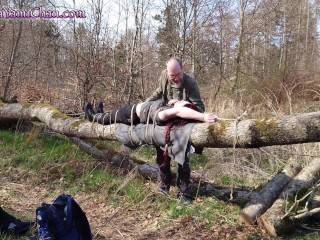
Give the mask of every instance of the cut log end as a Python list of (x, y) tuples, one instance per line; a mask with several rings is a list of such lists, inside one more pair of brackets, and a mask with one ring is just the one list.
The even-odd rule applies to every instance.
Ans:
[(278, 237), (283, 236), (290, 233), (294, 230), (295, 226), (295, 223), (287, 217), (283, 218), (284, 214), (286, 213), (282, 210), (285, 208), (285, 203), (286, 201), (282, 199), (277, 199), (274, 203), (272, 207), (267, 210), (258, 220), (258, 224), (263, 227), (268, 231), (271, 236)]
[(288, 218), (282, 219), (277, 215), (268, 216), (266, 215), (262, 215), (258, 220), (259, 225), (263, 225), (270, 235), (274, 237), (280, 237), (286, 235), (290, 233), (294, 230), (295, 226), (295, 223)]
[(256, 223), (256, 219), (253, 219), (252, 216), (250, 216), (247, 214), (243, 212), (242, 211), (238, 217), (239, 222), (244, 224), (247, 225), (255, 225)]

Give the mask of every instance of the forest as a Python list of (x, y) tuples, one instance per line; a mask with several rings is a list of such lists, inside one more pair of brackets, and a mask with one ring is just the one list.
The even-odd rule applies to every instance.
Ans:
[(12, 14), (31, 12), (40, 7), (62, 14), (66, 11), (83, 11), (85, 18), (72, 17), (64, 18), (1, 18), (1, 50), (0, 54), (1, 68), (1, 96), (7, 100), (16, 95), (20, 101), (52, 103), (63, 111), (82, 111), (83, 102), (94, 97), (101, 99), (110, 105), (136, 102), (149, 96), (156, 86), (159, 74), (170, 56), (180, 57), (184, 64), (185, 71), (196, 78), (199, 84), (208, 111), (214, 110), (225, 101), (234, 100), (239, 107), (239, 111), (244, 111), (248, 108), (267, 108), (271, 111), (282, 110), (286, 113), (293, 113), (298, 104), (319, 99), (318, 85), (319, 67), (318, 4), (312, 1), (290, 1), (277, 0), (255, 1), (244, 0), (238, 1), (149, 1), (145, 0), (129, 1), (34, 1), (23, 0), (19, 1), (1, 1), (2, 16), (11, 9)]

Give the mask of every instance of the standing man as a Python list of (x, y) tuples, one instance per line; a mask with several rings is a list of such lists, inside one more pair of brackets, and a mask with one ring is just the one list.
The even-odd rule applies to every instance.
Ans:
[[(199, 112), (203, 113), (205, 109), (204, 105), (201, 99), (198, 84), (194, 79), (184, 72), (181, 60), (177, 58), (170, 58), (167, 62), (166, 69), (161, 74), (159, 78), (159, 86), (146, 101), (152, 101), (162, 99), (170, 105), (180, 100), (188, 101), (196, 106)], [(189, 159), (187, 154), (190, 149), (189, 145), (185, 154), (185, 160), (183, 165), (179, 165), (178, 170), (177, 185), (179, 189), (178, 196), (183, 203), (188, 204), (192, 202), (193, 198), (191, 194), (190, 181), (190, 174), (191, 172), (189, 164)], [(159, 191), (168, 195), (171, 183), (171, 174), (170, 163), (171, 159), (169, 158), (168, 164), (165, 164), (165, 167), (160, 167), (164, 160), (163, 151), (160, 147), (156, 146), (157, 154), (157, 163), (159, 167)]]

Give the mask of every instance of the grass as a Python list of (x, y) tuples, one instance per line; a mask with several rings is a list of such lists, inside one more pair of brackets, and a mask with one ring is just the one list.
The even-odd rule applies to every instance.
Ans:
[[(80, 192), (95, 193), (105, 196), (105, 203), (115, 208), (126, 206), (128, 207), (132, 206), (143, 215), (146, 210), (151, 208), (153, 213), (154, 211), (163, 216), (158, 219), (165, 226), (171, 223), (164, 219), (178, 219), (190, 217), (195, 218), (201, 221), (205, 221), (208, 229), (215, 223), (215, 216), (214, 212), (219, 206), (219, 201), (213, 200), (209, 202), (187, 206), (183, 205), (175, 198), (168, 198), (155, 195), (150, 188), (146, 186), (144, 181), (136, 176), (135, 172), (127, 175), (118, 174), (111, 169), (104, 163), (97, 162), (89, 156), (83, 153), (66, 139), (55, 136), (51, 137), (43, 137), (38, 129), (34, 129), (31, 133), (19, 133), (13, 134), (9, 131), (0, 131), (0, 140), (1, 144), (0, 151), (2, 158), (0, 162), (0, 175), (15, 178), (23, 177), (28, 178), (34, 184), (43, 184), (47, 181), (53, 194), (58, 190), (75, 194)], [(139, 149), (137, 154), (149, 159), (154, 159), (154, 150), (149, 147), (145, 147)], [(191, 161), (197, 163), (202, 167), (205, 163), (205, 157), (194, 157)], [(15, 176), (11, 176), (7, 169), (14, 168), (16, 173)], [(0, 239), (12, 239), (9, 237), (3, 237)]]
[[(41, 134), (38, 128), (28, 133), (12, 133), (6, 130), (0, 131), (0, 176), (14, 181), (18, 179), (26, 179), (33, 188), (42, 185), (49, 189), (45, 196), (56, 197), (56, 192), (67, 192), (71, 194), (95, 194), (105, 205), (115, 209), (133, 209), (138, 219), (146, 219), (150, 216), (156, 216), (157, 220), (156, 229), (168, 228), (177, 221), (195, 221), (208, 231), (223, 222), (227, 223), (231, 226), (237, 226), (237, 217), (241, 207), (219, 201), (213, 197), (199, 197), (193, 205), (184, 205), (175, 198), (176, 193), (174, 188), (169, 197), (155, 195), (155, 185), (138, 177), (135, 171), (127, 174), (122, 173), (103, 162), (98, 162), (90, 156), (82, 152), (66, 138), (57, 136), (46, 137)], [(246, 150), (237, 150), (235, 154), (232, 150), (218, 149), (206, 149), (203, 155), (192, 155), (190, 158), (192, 170), (197, 169), (211, 175), (215, 178), (216, 183), (226, 186), (255, 186), (250, 184), (264, 181), (269, 176), (275, 173), (279, 167), (275, 163), (277, 158), (272, 158), (278, 148), (269, 148), (263, 152), (250, 152)], [(131, 153), (132, 156), (154, 162), (155, 152), (152, 147), (146, 146)], [(106, 142), (99, 141), (95, 143), (101, 147), (115, 149), (121, 151), (118, 143)], [(300, 146), (295, 149), (290, 149), (291, 153), (300, 152), (306, 146)], [(308, 153), (313, 153), (319, 148), (315, 145)], [(310, 235), (298, 239), (317, 239)], [(6, 236), (0, 235), (0, 239), (14, 239)], [(258, 170), (265, 174), (257, 174)], [(263, 239), (258, 237), (248, 239)], [(283, 162), (276, 162), (281, 166)], [(271, 169), (270, 164), (275, 165)]]
[[(79, 150), (74, 147), (73, 144), (66, 140), (57, 137), (53, 137), (47, 138), (40, 135), (36, 138), (34, 138), (34, 132), (13, 135), (6, 131), (0, 131), (0, 140), (3, 146), (0, 150), (1, 155), (7, 157), (7, 162), (12, 165), (27, 169), (39, 170), (43, 167), (48, 164), (55, 163), (64, 163), (70, 161), (70, 159), (75, 159), (79, 160), (83, 159), (83, 154), (78, 154)], [(36, 132), (39, 130), (33, 130)]]

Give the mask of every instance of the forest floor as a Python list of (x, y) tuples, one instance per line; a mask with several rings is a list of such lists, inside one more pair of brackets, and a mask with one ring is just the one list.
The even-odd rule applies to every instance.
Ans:
[[(86, 213), (92, 229), (94, 239), (270, 239), (264, 231), (255, 226), (243, 226), (235, 224), (228, 220), (228, 215), (224, 216), (220, 215), (216, 220), (214, 226), (208, 228), (205, 220), (201, 220), (191, 216), (187, 216), (163, 220), (163, 214), (160, 209), (156, 212), (152, 206), (148, 207), (135, 206), (130, 204), (116, 207), (105, 205), (105, 196), (93, 192), (91, 193), (79, 192), (73, 195), (73, 196)], [(26, 178), (15, 176), (19, 178), (13, 179), (6, 177), (1, 177), (0, 182), (0, 202), (3, 208), (16, 216), (20, 216), (25, 219), (34, 219), (35, 210), (41, 202), (45, 202), (50, 203), (55, 199), (51, 196), (57, 196), (62, 193), (58, 189), (52, 190), (51, 183), (43, 181), (40, 185)], [(152, 192), (150, 194), (158, 198), (167, 198)], [(153, 188), (154, 183), (145, 183), (147, 188)], [(211, 199), (202, 198), (201, 201), (210, 201)], [(162, 221), (167, 221), (167, 223), (159, 224)], [(181, 208), (189, 207), (181, 205)], [(196, 202), (192, 204), (200, 204)], [(141, 213), (142, 209), (145, 212)]]
[[(40, 136), (38, 132), (23, 134), (13, 134), (7, 131), (0, 131), (0, 206), (14, 216), (23, 220), (35, 220), (35, 209), (43, 202), (52, 203), (59, 194), (66, 193), (72, 195), (86, 213), (95, 239), (242, 239), (271, 239), (264, 230), (256, 226), (243, 226), (237, 220), (240, 206), (208, 196), (199, 196), (191, 205), (185, 205), (179, 202), (176, 197), (176, 186), (172, 188), (169, 196), (158, 195), (157, 184), (153, 182), (144, 180), (138, 176), (122, 172), (118, 169), (113, 168), (104, 162), (98, 161), (80, 151), (77, 147), (68, 141), (57, 138), (45, 138)], [(319, 232), (308, 233), (298, 230), (291, 236), (276, 239), (320, 239)], [(0, 235), (0, 239), (29, 239), (27, 238), (13, 238)], [(36, 225), (30, 234), (36, 236)]]

